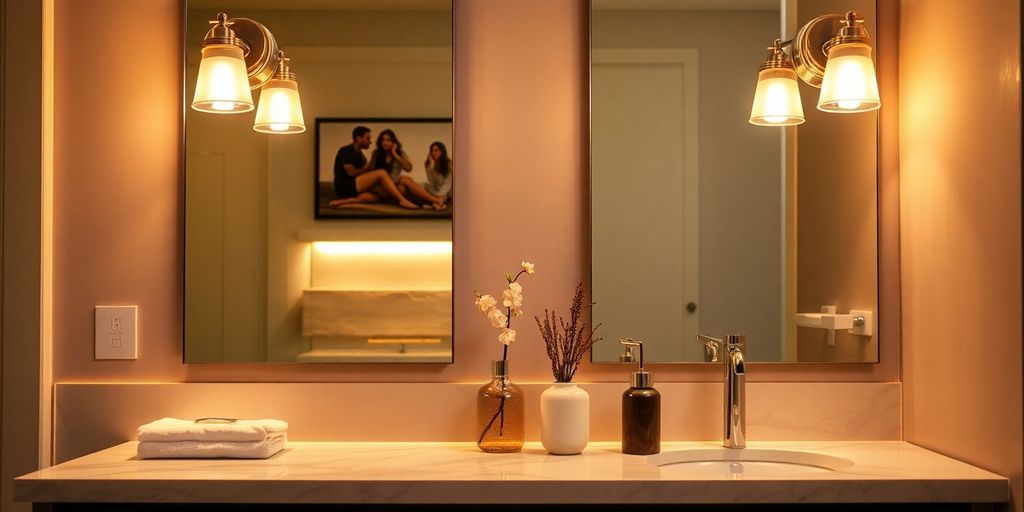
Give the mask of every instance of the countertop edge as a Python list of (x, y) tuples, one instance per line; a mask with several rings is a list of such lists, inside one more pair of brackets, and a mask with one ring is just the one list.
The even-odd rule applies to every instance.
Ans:
[[(657, 481), (653, 480), (609, 481), (596, 480), (520, 481), (293, 481), (125, 480), (29, 480), (15, 481), (14, 501), (30, 502), (235, 503), (355, 504), (401, 503), (406, 504), (489, 504), (512, 503), (537, 504), (605, 504), (630, 503), (675, 504), (814, 503), (996, 503), (1008, 501), (1009, 481), (989, 480), (883, 480), (859, 481), (846, 480), (808, 481), (776, 480), (739, 481)], [(140, 492), (141, 483), (157, 490)]]
[[(469, 443), (295, 443), (293, 458), (282, 457), (265, 467), (260, 461), (192, 460), (142, 461), (134, 457), (136, 442), (129, 442), (50, 468), (46, 468), (14, 479), (14, 501), (44, 503), (127, 503), (406, 504), (687, 504), (874, 503), (1001, 503), (1010, 500), (1010, 480), (905, 442), (853, 443), (788, 443), (794, 447), (859, 450), (876, 454), (879, 473), (852, 474), (840, 472), (828, 478), (652, 478), (642, 459), (609, 451), (610, 443), (597, 443), (582, 456), (553, 457), (531, 445), (518, 460), (480, 453)], [(421, 475), (425, 461), (446, 463), (448, 472)], [(671, 449), (706, 447), (707, 443), (669, 443)], [(936, 467), (918, 474), (917, 469), (931, 466)], [(223, 478), (236, 468), (243, 472)], [(566, 475), (584, 475), (575, 479), (562, 478)]]

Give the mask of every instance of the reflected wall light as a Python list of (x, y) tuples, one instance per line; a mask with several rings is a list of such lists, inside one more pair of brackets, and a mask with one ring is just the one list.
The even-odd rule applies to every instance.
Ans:
[[(259, 109), (253, 129), (265, 133), (300, 133), (305, 131), (296, 81), (272, 34), (266, 26), (249, 18), (228, 18), (225, 13), (218, 13), (204, 39), (192, 108), (202, 112), (224, 114), (248, 112), (254, 109), (251, 90), (263, 88)], [(262, 107), (266, 101), (267, 109)]]
[(253, 128), (259, 132), (275, 134), (301, 133), (306, 131), (297, 84), (294, 73), (290, 71), (288, 64), (289, 59), (285, 58), (282, 50), (279, 60), (279, 69), (272, 79), (263, 86)]
[[(877, 82), (871, 56), (870, 38), (863, 24), (864, 20), (851, 10), (846, 15), (828, 14), (813, 19), (799, 29), (794, 39), (784, 42), (776, 41), (760, 71), (750, 122), (761, 126), (781, 126), (803, 123), (802, 107), (798, 121), (794, 109), (785, 110), (782, 106), (795, 100), (799, 105), (799, 90), (782, 95), (783, 71), (786, 61), (784, 49), (788, 47), (792, 55), (792, 69), (805, 83), (821, 89), (817, 106), (819, 110), (836, 113), (864, 112), (879, 109), (880, 103)], [(759, 103), (759, 93), (771, 84), (775, 84), (775, 111), (766, 111)]]
[(448, 241), (317, 241), (312, 243), (316, 251), (324, 254), (354, 256), (404, 256), (445, 255), (450, 256), (452, 252), (452, 243)]
[(772, 46), (767, 48), (769, 53), (758, 74), (758, 80), (749, 121), (752, 124), (763, 126), (784, 126), (801, 124), (805, 121), (794, 66), (782, 48), (781, 41), (777, 38)]

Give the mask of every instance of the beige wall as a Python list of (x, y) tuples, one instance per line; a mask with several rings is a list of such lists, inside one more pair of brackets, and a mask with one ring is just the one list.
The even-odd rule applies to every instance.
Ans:
[[(906, 440), (1011, 477), (1015, 511), (1024, 510), (1022, 431), (1022, 355), (1020, 29), (1020, 2), (1012, 0), (965, 2), (954, 0), (903, 0), (901, 4), (900, 127), (901, 204), (904, 418)], [(934, 27), (956, 19), (957, 38), (935, 37)], [(951, 75), (950, 62), (957, 63)]]
[[(55, 3), (54, 236), (54, 374), (56, 379), (134, 379), (161, 375), (159, 369), (173, 362), (181, 369), (181, 177), (181, 53), (175, 43), (182, 33), (181, 6), (174, 1), (133, 3), (116, 0), (89, 1), (60, 0)], [(112, 303), (139, 304), (140, 359), (135, 362), (93, 362), (93, 305)], [(152, 44), (122, 44), (125, 39), (146, 40)], [(133, 23), (132, 19), (148, 19), (152, 23)]]

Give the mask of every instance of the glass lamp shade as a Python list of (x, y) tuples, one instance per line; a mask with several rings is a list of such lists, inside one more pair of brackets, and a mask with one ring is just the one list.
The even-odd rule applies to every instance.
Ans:
[(240, 113), (250, 111), (254, 108), (242, 49), (232, 44), (214, 44), (203, 48), (192, 106), (194, 110), (211, 113)]
[(796, 73), (792, 68), (770, 68), (761, 70), (759, 74), (749, 121), (752, 124), (762, 126), (785, 126), (802, 124), (805, 120), (798, 87)]
[(844, 113), (863, 112), (878, 109), (880, 105), (879, 93), (873, 64), (871, 58), (871, 46), (861, 43), (844, 43), (830, 48), (817, 108), (822, 111)]
[(305, 131), (304, 121), (297, 84), (294, 80), (282, 79), (275, 78), (268, 81), (264, 86), (261, 92), (253, 129), (263, 133), (278, 134), (301, 133)]

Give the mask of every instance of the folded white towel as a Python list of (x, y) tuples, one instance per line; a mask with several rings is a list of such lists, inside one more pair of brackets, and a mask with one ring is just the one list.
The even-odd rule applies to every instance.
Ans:
[(286, 445), (286, 434), (276, 434), (260, 441), (240, 442), (218, 441), (209, 442), (189, 441), (175, 441), (171, 442), (149, 441), (140, 442), (137, 447), (138, 456), (143, 459), (164, 458), (205, 458), (265, 459), (284, 449)]
[(228, 423), (213, 423), (205, 422), (197, 423), (191, 420), (172, 418), (163, 418), (138, 427), (138, 441), (143, 442), (154, 441), (163, 442), (186, 441), (207, 441), (252, 442), (262, 441), (275, 434), (284, 433), (288, 427), (288, 422), (273, 419), (239, 420)]

